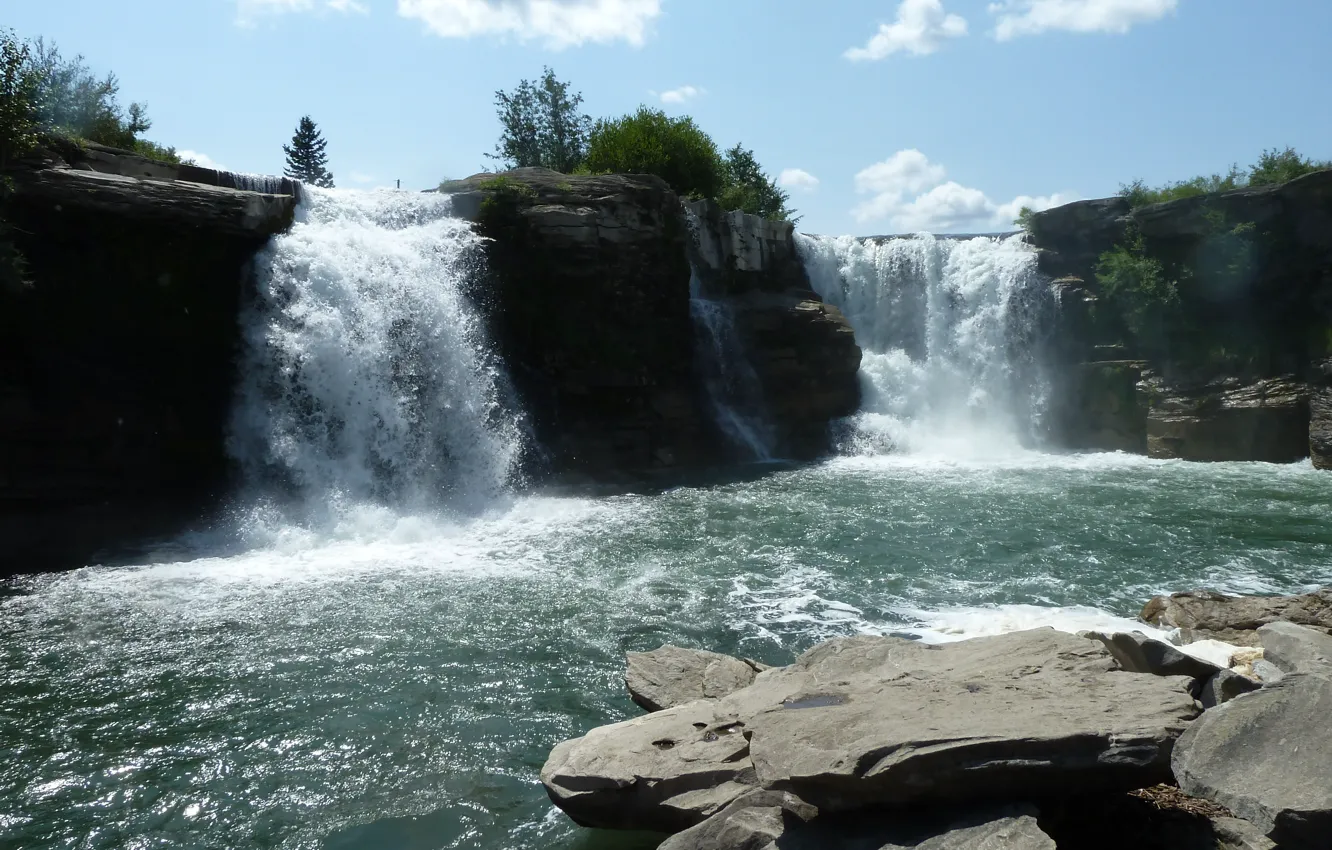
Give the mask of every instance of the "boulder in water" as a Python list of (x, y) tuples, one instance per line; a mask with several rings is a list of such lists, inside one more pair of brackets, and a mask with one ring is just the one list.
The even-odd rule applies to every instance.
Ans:
[(1332, 834), (1332, 787), (1328, 771), (1332, 761), (1332, 733), (1326, 721), (1332, 714), (1332, 676), (1298, 673), (1285, 676), (1280, 682), (1210, 710), (1188, 727), (1175, 746), (1172, 761), (1175, 778), (1186, 793), (1218, 802), (1243, 819), (1252, 822), (1283, 848), (1325, 849)]
[(626, 685), (634, 702), (651, 712), (679, 706), (701, 699), (718, 699), (753, 683), (756, 669), (742, 660), (709, 651), (688, 649), (667, 645), (653, 651), (644, 653), (627, 652)]

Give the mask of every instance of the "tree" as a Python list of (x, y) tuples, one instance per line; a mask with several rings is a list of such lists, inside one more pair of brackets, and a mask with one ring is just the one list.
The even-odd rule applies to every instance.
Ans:
[(1332, 167), (1332, 163), (1315, 161), (1303, 156), (1290, 146), (1282, 150), (1264, 150), (1259, 160), (1251, 169), (1248, 185), (1257, 186), (1281, 183), (1300, 177), (1312, 172)]
[(286, 157), (285, 176), (323, 188), (334, 188), (333, 174), (327, 170), (326, 140), (308, 115), (301, 118), (291, 144), (282, 146)]
[(725, 210), (741, 210), (747, 213), (778, 221), (797, 220), (792, 217), (794, 211), (787, 208), (789, 193), (777, 186), (775, 182), (764, 174), (752, 151), (739, 144), (727, 151), (723, 161), (724, 188), (717, 200)]
[(507, 168), (528, 167), (542, 167), (569, 174), (582, 165), (587, 153), (588, 139), (592, 124), (588, 116), (579, 112), (584, 99), (580, 93), (570, 93), (570, 84), (559, 80), (550, 67), (545, 67), (539, 81), (522, 80), (512, 93), (496, 91), (495, 103), (502, 130), (496, 152), (486, 156), (501, 161)]
[(29, 151), (37, 144), (40, 125), (40, 99), (41, 79), (32, 65), (30, 45), (17, 40), (11, 32), (0, 31), (0, 168), (7, 166), (10, 160)]
[(717, 198), (726, 185), (724, 164), (713, 140), (688, 117), (672, 118), (661, 111), (642, 106), (636, 113), (616, 119), (598, 121), (590, 136), (586, 164), (592, 173), (629, 173), (652, 174), (664, 179), (676, 193), (686, 197)]

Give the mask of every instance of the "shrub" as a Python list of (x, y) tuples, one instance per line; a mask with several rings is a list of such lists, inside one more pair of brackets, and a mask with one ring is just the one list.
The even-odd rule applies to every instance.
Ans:
[(1332, 162), (1324, 161), (1320, 162), (1311, 160), (1301, 155), (1292, 148), (1288, 147), (1281, 151), (1273, 150), (1265, 150), (1259, 160), (1252, 168), (1249, 179), (1250, 185), (1257, 186), (1286, 182), (1316, 171), (1332, 168)]
[(723, 162), (715, 144), (689, 117), (671, 118), (662, 111), (642, 106), (635, 114), (597, 122), (590, 137), (586, 164), (591, 173), (631, 173), (656, 175), (666, 181), (677, 194), (692, 198), (717, 198), (726, 184)]
[(1034, 212), (1030, 206), (1023, 206), (1020, 209), (1013, 223), (1022, 230), (1031, 233), (1031, 228), (1032, 218)]
[(790, 196), (762, 171), (752, 152), (738, 144), (725, 153), (722, 168), (725, 185), (716, 200), (725, 210), (740, 210), (746, 213), (777, 221), (798, 220), (787, 206)]
[(1126, 242), (1101, 255), (1097, 268), (1097, 279), (1110, 302), (1118, 308), (1130, 332), (1138, 337), (1159, 338), (1163, 321), (1168, 310), (1179, 303), (1179, 290), (1177, 282), (1167, 274), (1161, 262), (1148, 255), (1140, 233), (1132, 232)]
[(40, 125), (39, 98), (41, 80), (31, 66), (31, 50), (29, 45), (18, 41), (11, 32), (0, 31), (0, 168), (7, 166), (9, 161), (28, 152), (37, 144)]

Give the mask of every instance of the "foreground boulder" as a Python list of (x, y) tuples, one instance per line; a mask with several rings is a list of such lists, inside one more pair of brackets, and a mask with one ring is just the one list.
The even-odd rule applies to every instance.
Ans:
[(1298, 672), (1284, 677), (1281, 681), (1209, 711), (1192, 724), (1176, 744), (1172, 761), (1175, 776), (1185, 793), (1215, 801), (1257, 826), (1286, 850), (1326, 850), (1332, 831), (1332, 783), (1329, 779), (1332, 762), (1332, 733), (1327, 722), (1332, 715), (1332, 677)]
[(657, 711), (682, 705), (701, 699), (718, 699), (753, 683), (756, 673), (755, 668), (744, 661), (722, 654), (667, 645), (651, 652), (627, 654), (626, 685), (634, 702), (649, 711)]
[(1274, 665), (1283, 673), (1320, 673), (1332, 676), (1332, 636), (1317, 630), (1286, 622), (1278, 622), (1262, 626), (1257, 630), (1265, 652), (1265, 659)]
[(1332, 632), (1332, 588), (1324, 588), (1311, 593), (1293, 596), (1273, 597), (1230, 596), (1216, 592), (1200, 590), (1155, 597), (1147, 603), (1140, 615), (1142, 620), (1157, 627), (1182, 629), (1186, 640), (1212, 638), (1235, 644), (1251, 646), (1259, 645), (1258, 627), (1278, 621), (1286, 621), (1311, 627), (1324, 632)]
[(553, 800), (582, 825), (676, 832), (703, 821), (755, 787), (789, 792), (827, 814), (870, 807), (944, 804), (1001, 798), (1033, 798), (1063, 793), (1072, 785), (1089, 792), (1133, 789), (1169, 780), (1170, 748), (1198, 709), (1187, 691), (1191, 679), (1123, 673), (1103, 646), (1050, 628), (936, 646), (885, 636), (836, 639), (806, 652), (791, 666), (759, 673), (753, 684), (717, 701), (700, 701), (596, 730), (555, 747), (541, 775)]

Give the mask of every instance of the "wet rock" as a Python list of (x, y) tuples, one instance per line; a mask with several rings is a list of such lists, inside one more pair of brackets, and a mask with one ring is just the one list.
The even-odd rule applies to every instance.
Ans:
[(1140, 632), (1108, 634), (1092, 632), (1088, 636), (1105, 645), (1123, 669), (1129, 672), (1168, 676), (1187, 676), (1199, 679), (1207, 679), (1214, 676), (1224, 668), (1203, 659), (1189, 655), (1162, 641), (1150, 638)]
[(1315, 673), (1332, 674), (1332, 636), (1317, 630), (1286, 622), (1276, 622), (1259, 627), (1258, 633), (1264, 647), (1264, 658), (1284, 673)]
[(1196, 461), (1262, 461), (1287, 464), (1309, 456), (1309, 386), (1290, 377), (1270, 378), (1247, 384), (1232, 378), (1199, 385), (1173, 385), (1158, 376), (1144, 378), (1141, 385), (1150, 403), (1147, 419), (1147, 449), (1150, 457)]
[(643, 708), (653, 712), (682, 705), (701, 699), (717, 699), (749, 685), (754, 681), (757, 670), (742, 660), (717, 653), (667, 645), (651, 652), (627, 654), (626, 685), (634, 701)]
[(1279, 597), (1231, 596), (1211, 591), (1200, 590), (1155, 597), (1146, 604), (1140, 616), (1146, 623), (1162, 628), (1180, 628), (1193, 638), (1213, 638), (1240, 645), (1256, 646), (1260, 643), (1257, 628), (1268, 623), (1286, 621), (1311, 627), (1324, 632), (1332, 632), (1332, 588), (1324, 588), (1308, 594)]
[(1175, 776), (1184, 792), (1215, 801), (1254, 825), (1284, 848), (1326, 848), (1328, 835), (1332, 835), (1332, 784), (1328, 780), (1328, 765), (1332, 763), (1332, 734), (1326, 720), (1332, 713), (1332, 677), (1297, 672), (1286, 676), (1279, 682), (1202, 714), (1188, 729), (1175, 746), (1172, 761)]
[(1101, 645), (1051, 628), (935, 646), (885, 636), (837, 639), (811, 649), (790, 666), (762, 673), (751, 685), (716, 701), (701, 701), (599, 729), (556, 748), (541, 775), (554, 801), (581, 823), (605, 827), (677, 831), (703, 821), (755, 786), (788, 792), (828, 813), (877, 806), (928, 805), (1064, 793), (1072, 782), (1089, 791), (1127, 790), (1169, 780), (1170, 747), (1198, 709), (1187, 691), (1191, 679), (1125, 674)]
[(1221, 670), (1204, 683), (1198, 698), (1205, 709), (1213, 708), (1244, 694), (1249, 693), (1262, 687), (1260, 682), (1230, 670)]
[(1315, 468), (1322, 470), (1332, 470), (1332, 387), (1322, 385), (1313, 391), (1310, 402), (1311, 413), (1310, 430), (1310, 453), (1311, 461)]

